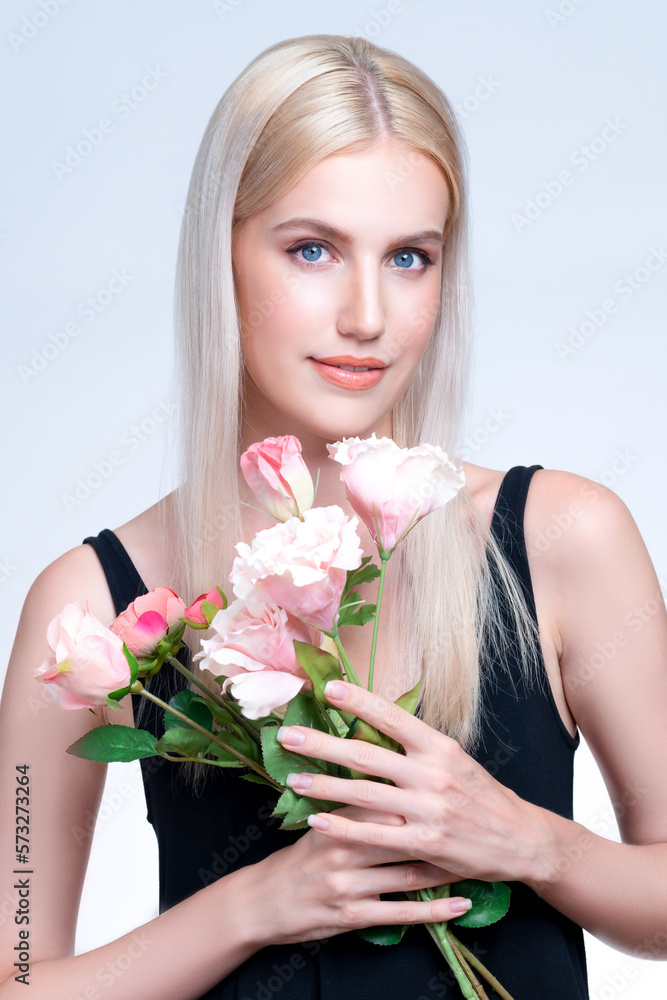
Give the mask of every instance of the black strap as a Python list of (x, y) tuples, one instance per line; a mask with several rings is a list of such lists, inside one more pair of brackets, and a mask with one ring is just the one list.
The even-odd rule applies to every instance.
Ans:
[(527, 495), (531, 480), (535, 472), (544, 467), (538, 464), (528, 467), (515, 465), (506, 474), (501, 484), (494, 511), (491, 527), (492, 531), (521, 582), (530, 609), (535, 616), (534, 598), (525, 543), (524, 524), (524, 514)]
[(95, 549), (106, 576), (116, 615), (121, 613), (139, 596), (149, 592), (119, 538), (109, 529), (105, 528), (96, 536), (88, 536), (82, 541), (89, 544)]

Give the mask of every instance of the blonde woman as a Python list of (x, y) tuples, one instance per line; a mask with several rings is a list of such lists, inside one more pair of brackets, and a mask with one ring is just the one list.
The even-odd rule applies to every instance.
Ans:
[[(405, 756), (291, 727), (283, 738), (303, 753), (355, 763), (393, 783), (316, 779), (309, 793), (344, 804), (305, 832), (279, 832), (266, 789), (229, 774), (202, 774), (157, 760), (143, 762), (148, 811), (160, 848), (160, 915), (140, 929), (83, 955), (72, 956), (77, 910), (88, 855), (72, 834), (100, 804), (105, 768), (67, 755), (64, 748), (91, 727), (90, 713), (47, 708), (33, 725), (34, 671), (47, 655), (46, 626), (68, 601), (84, 601), (105, 625), (144, 590), (169, 585), (188, 601), (229, 576), (235, 543), (267, 525), (239, 475), (239, 456), (254, 440), (296, 433), (312, 474), (320, 473), (317, 501), (352, 513), (325, 445), (346, 436), (391, 435), (402, 447), (429, 441), (455, 456), (466, 394), (469, 326), (464, 142), (449, 104), (435, 83), (405, 59), (359, 38), (318, 35), (290, 39), (267, 48), (230, 86), (210, 119), (195, 165), (182, 230), (178, 264), (177, 322), (182, 472), (180, 488), (127, 523), (88, 539), (47, 566), (29, 590), (13, 651), (2, 704), (3, 801), (14, 797), (17, 761), (26, 762), (39, 799), (30, 836), (35, 880), (29, 923), (31, 1000), (103, 997), (107, 1000), (351, 997), (416, 998), (460, 995), (423, 925), (455, 915), (457, 879), (506, 880), (513, 890), (510, 912), (494, 926), (459, 934), (517, 1000), (579, 1000), (588, 996), (582, 927), (624, 952), (656, 958), (667, 956), (667, 789), (663, 775), (667, 751), (666, 622), (656, 575), (631, 515), (613, 492), (574, 474), (517, 466), (504, 473), (465, 463), (466, 487), (449, 506), (421, 522), (390, 561), (374, 692), (346, 687), (346, 705), (405, 744)], [(592, 834), (572, 819), (572, 767), (580, 728), (599, 762), (613, 800), (624, 802), (621, 845)], [(0, 999), (26, 996), (15, 962), (26, 940), (21, 923), (2, 924)], [(0, 839), (4, 899), (17, 899), (12, 812), (5, 811)], [(341, 629), (341, 638), (362, 680), (370, 646), (370, 627)], [(378, 924), (410, 924), (401, 944), (380, 949), (354, 932)], [(389, 703), (423, 676), (423, 696), (418, 719), (394, 712)], [(453, 881), (451, 899), (409, 903), (404, 891)], [(158, 729), (158, 718), (128, 702), (113, 720)], [(155, 678), (157, 691), (170, 694), (180, 679), (165, 667)], [(359, 526), (365, 554), (375, 555), (371, 537)]]

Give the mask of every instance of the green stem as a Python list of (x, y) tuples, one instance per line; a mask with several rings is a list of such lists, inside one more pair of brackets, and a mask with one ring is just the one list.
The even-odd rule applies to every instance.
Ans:
[(451, 931), (447, 929), (447, 935), (450, 940), (459, 949), (461, 953), (466, 959), (488, 982), (502, 1000), (514, 1000), (511, 995), (498, 981), (473, 953), (455, 937)]
[[(457, 957), (447, 936), (447, 922), (427, 923), (426, 927), (446, 959), (461, 989), (463, 995), (466, 1000), (475, 1000), (476, 993), (471, 986), (470, 981)], [(433, 890), (428, 888), (407, 894), (414, 898), (425, 901), (433, 901), (434, 897)]]
[(449, 935), (449, 940), (452, 946), (454, 952), (464, 971), (467, 976), (476, 996), (481, 1000), (489, 1000), (488, 996), (482, 985), (477, 978), (469, 963), (466, 960), (456, 942), (457, 942), (453, 935)]
[(375, 657), (378, 633), (380, 609), (383, 591), (384, 581), (387, 564), (390, 557), (391, 553), (380, 553), (381, 565), (378, 588), (378, 592), (374, 622), (368, 678), (368, 690), (372, 692), (373, 688), (373, 681)]
[(235, 703), (224, 699), (211, 690), (206, 684), (191, 671), (187, 668), (175, 657), (169, 655), (167, 659), (180, 673), (193, 683), (212, 701), (217, 705), (225, 709), (246, 731), (253, 739), (254, 742), (258, 742), (258, 732), (242, 714), (238, 709)]
[(235, 757), (245, 766), (250, 768), (268, 780), (278, 789), (282, 792), (284, 788), (279, 782), (275, 781), (263, 767), (243, 754), (242, 752), (231, 747), (216, 735), (190, 719), (183, 713), (169, 705), (146, 689), (137, 681), (133, 688), (140, 684), (140, 690), (133, 690), (133, 693), (138, 693), (170, 713), (191, 728), (205, 736), (210, 740)]
[(351, 664), (336, 630), (335, 633), (324, 633), (331, 637), (336, 645), (348, 680), (360, 686), (359, 680)]

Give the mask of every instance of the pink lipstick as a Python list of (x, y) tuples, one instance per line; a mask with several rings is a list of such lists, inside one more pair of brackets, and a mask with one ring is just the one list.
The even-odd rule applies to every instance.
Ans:
[[(315, 369), (324, 379), (333, 384), (351, 390), (362, 390), (376, 385), (383, 377), (386, 367), (385, 363), (375, 357), (366, 357), (360, 358), (346, 355), (321, 359), (309, 358)], [(361, 371), (348, 370), (361, 367)]]

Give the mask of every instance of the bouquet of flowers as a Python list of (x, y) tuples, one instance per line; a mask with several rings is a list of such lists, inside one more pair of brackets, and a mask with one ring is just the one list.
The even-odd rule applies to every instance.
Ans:
[[(239, 542), (230, 578), (235, 599), (231, 603), (218, 585), (187, 606), (171, 588), (160, 587), (137, 599), (106, 629), (87, 608), (71, 603), (48, 626), (47, 637), (52, 653), (36, 673), (64, 709), (114, 707), (130, 693), (149, 699), (164, 710), (164, 735), (158, 739), (148, 731), (120, 725), (99, 725), (67, 748), (70, 754), (97, 761), (128, 761), (157, 755), (174, 762), (193, 761), (210, 766), (245, 769), (241, 778), (270, 786), (280, 793), (274, 812), (286, 830), (305, 828), (312, 816), (338, 808), (342, 803), (315, 799), (292, 787), (294, 774), (325, 774), (344, 778), (389, 781), (282, 747), (280, 728), (298, 724), (344, 739), (359, 739), (404, 754), (404, 747), (368, 722), (331, 705), (326, 693), (328, 683), (337, 680), (360, 683), (338, 635), (341, 626), (374, 623), (367, 686), (372, 691), (380, 608), (387, 563), (397, 546), (420, 519), (452, 500), (464, 483), (463, 474), (439, 447), (424, 444), (407, 450), (374, 435), (369, 439), (347, 438), (327, 446), (330, 458), (340, 464), (347, 499), (377, 544), (380, 567), (362, 555), (356, 517), (348, 517), (339, 506), (312, 507), (316, 490), (295, 436), (269, 438), (250, 447), (241, 457), (242, 472), (259, 503), (276, 523), (255, 535), (250, 544)], [(504, 998), (512, 997), (453, 933), (448, 924), (479, 928), (502, 918), (509, 906), (509, 888), (503, 883), (469, 879), (456, 882), (457, 891), (473, 901), (467, 913), (446, 922), (427, 925), (466, 998), (487, 997), (474, 969)], [(177, 659), (186, 628), (214, 630), (193, 658), (216, 677), (214, 690)], [(166, 703), (142, 683), (167, 663), (186, 676), (191, 685)], [(371, 928), (358, 931), (365, 939), (380, 944), (398, 943), (408, 925)], [(430, 900), (450, 895), (450, 884), (407, 893), (413, 899)], [(356, 588), (379, 577), (376, 605), (364, 603)], [(419, 683), (395, 702), (413, 715), (419, 699)]]

